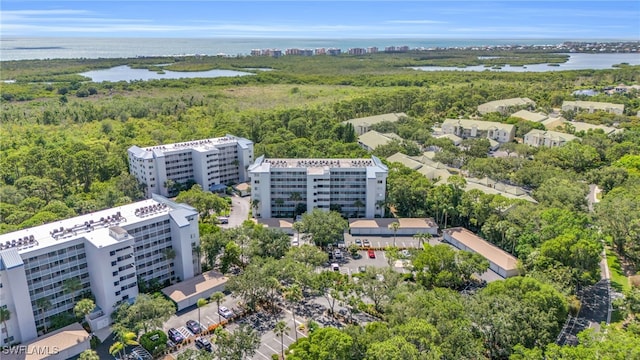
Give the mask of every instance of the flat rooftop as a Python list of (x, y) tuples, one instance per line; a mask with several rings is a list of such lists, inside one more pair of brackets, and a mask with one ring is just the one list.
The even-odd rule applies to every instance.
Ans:
[(400, 229), (405, 228), (437, 228), (438, 226), (432, 218), (385, 218), (365, 219), (353, 218), (348, 220), (350, 228), (388, 228), (391, 223), (398, 222), (400, 225)]
[(517, 269), (517, 258), (503, 250), (481, 238), (465, 228), (457, 227), (459, 228), (451, 228), (443, 230), (443, 232), (473, 251), (481, 255), (494, 264), (507, 271)]
[(209, 291), (227, 282), (228, 278), (218, 272), (210, 271), (162, 289), (162, 293), (164, 294), (177, 303), (191, 297), (200, 297), (200, 295)]
[(213, 138), (169, 144), (148, 147), (142, 148), (146, 151), (156, 151), (163, 152), (168, 151), (185, 149), (208, 150), (216, 147), (216, 146), (233, 143), (237, 143), (240, 139), (236, 137), (232, 136), (227, 136), (223, 137)]
[(310, 174), (322, 174), (331, 169), (365, 169), (368, 175), (377, 172), (387, 172), (388, 168), (376, 157), (366, 158), (342, 159), (309, 158), (291, 159), (268, 159), (263, 156), (257, 158), (253, 164), (249, 166), (248, 171), (251, 173), (261, 172), (266, 173), (271, 171), (271, 169), (305, 169)]
[(257, 219), (257, 223), (269, 228), (292, 228), (293, 226), (293, 219), (289, 218), (259, 218), (261, 219)]
[(174, 209), (168, 204), (174, 204), (169, 201), (163, 202), (152, 199), (142, 201), (91, 213), (13, 232), (0, 235), (0, 250), (11, 248), (17, 248), (20, 254), (29, 252), (81, 238), (85, 238), (93, 242), (96, 246), (109, 245), (116, 241), (113, 237), (109, 236), (109, 228), (120, 226), (121, 227), (138, 222), (163, 216)]
[(18, 348), (22, 350), (20, 354), (2, 353), (1, 359), (5, 360), (37, 360), (46, 359), (51, 356), (55, 356), (59, 353), (75, 346), (81, 343), (89, 341), (90, 335), (82, 326), (81, 324), (76, 322), (68, 326), (46, 335), (21, 346), (26, 346), (26, 348)]
[(362, 159), (265, 159), (264, 162), (270, 164), (271, 168), (311, 168), (318, 167), (341, 168), (361, 168), (374, 165), (373, 160), (364, 158)]

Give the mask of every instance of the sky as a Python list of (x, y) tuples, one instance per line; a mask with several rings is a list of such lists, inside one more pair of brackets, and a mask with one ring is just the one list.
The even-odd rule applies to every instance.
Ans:
[(608, 1), (575, 0), (501, 1), (331, 1), (218, 1), (214, 0), (184, 1), (143, 0), (113, 1), (87, 0), (61, 1), (2, 0), (0, 12), (0, 38), (20, 37), (199, 38), (300, 38), (334, 39), (349, 38), (515, 39), (577, 39), (640, 40), (640, 0)]

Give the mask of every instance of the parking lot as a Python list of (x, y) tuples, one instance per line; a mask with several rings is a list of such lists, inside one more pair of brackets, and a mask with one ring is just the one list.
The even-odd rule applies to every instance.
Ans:
[[(363, 243), (367, 239), (370, 243), (370, 247), (377, 248), (382, 248), (394, 246), (394, 236), (380, 236), (358, 235), (356, 236), (349, 234), (344, 235), (346, 245), (354, 244), (356, 239), (360, 239)], [(402, 249), (420, 248), (420, 242), (417, 238), (410, 236), (397, 236), (395, 239), (395, 246)], [(428, 240), (431, 245), (435, 245), (441, 243), (440, 238), (434, 237)]]
[[(164, 324), (163, 329), (166, 333), (171, 328), (178, 330), (186, 339), (195, 335), (186, 327), (186, 323), (189, 319), (198, 322), (198, 312), (200, 309), (200, 320), (201, 328), (206, 329), (210, 326), (219, 322), (218, 310), (216, 302), (210, 302), (210, 303), (200, 308), (190, 308), (184, 311), (182, 311), (173, 316)], [(237, 304), (239, 300), (231, 296), (226, 296), (221, 303), (221, 305), (233, 310), (238, 308)]]

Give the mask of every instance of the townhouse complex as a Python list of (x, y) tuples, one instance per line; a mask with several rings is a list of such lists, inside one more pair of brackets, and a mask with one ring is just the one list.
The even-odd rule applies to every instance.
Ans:
[(485, 138), (496, 141), (499, 143), (504, 143), (513, 141), (515, 136), (515, 126), (511, 124), (506, 124), (495, 122), (477, 120), (459, 119), (447, 119), (441, 124), (442, 133), (455, 135), (463, 139), (470, 138)]
[(569, 142), (579, 138), (573, 135), (565, 133), (547, 130), (531, 129), (524, 137), (523, 142), (528, 145), (535, 147), (558, 147), (564, 145)]
[[(37, 337), (39, 331), (48, 325), (52, 317), (64, 313), (72, 312), (77, 300), (90, 291), (95, 297), (96, 308), (90, 316), (92, 329), (97, 330), (110, 325), (110, 316), (116, 304), (134, 299), (138, 294), (140, 281), (164, 284), (191, 278), (199, 272), (198, 260), (194, 250), (200, 244), (197, 211), (189, 206), (175, 203), (156, 195), (151, 199), (55, 222), (0, 235), (0, 307), (6, 307), (12, 314), (6, 325), (11, 335), (4, 343), (26, 342)], [(82, 288), (71, 293), (64, 282), (71, 278), (79, 279)], [(48, 306), (42, 306), (43, 301), (48, 302)]]
[(531, 108), (535, 107), (536, 103), (532, 100), (528, 98), (511, 98), (509, 99), (505, 99), (493, 101), (482, 104), (477, 107), (478, 112), (481, 114), (485, 114), (494, 112), (498, 112), (502, 114), (506, 114), (512, 112), (513, 110)]
[(360, 136), (366, 133), (371, 130), (371, 126), (383, 122), (396, 122), (402, 118), (407, 117), (406, 113), (387, 113), (389, 114), (384, 114), (366, 117), (352, 119), (342, 122), (343, 125), (350, 123), (354, 128), (356, 135)]
[(369, 218), (382, 217), (384, 213), (383, 203), (386, 197), (386, 181), (388, 169), (375, 155), (368, 159), (267, 159), (261, 155), (248, 169), (251, 186), (251, 198), (255, 209), (254, 215), (258, 218), (291, 217), (299, 210), (310, 211), (315, 208), (326, 210), (337, 210), (347, 217), (364, 217)]
[(253, 142), (247, 139), (230, 135), (221, 137), (141, 148), (137, 146), (133, 146), (128, 149), (129, 166), (130, 172), (144, 187), (147, 198), (153, 194), (158, 194), (164, 196), (172, 196), (176, 195), (174, 184), (183, 184), (193, 182), (201, 185), (204, 190), (214, 190), (224, 189), (228, 185), (247, 181), (247, 174), (246, 169), (253, 160)]

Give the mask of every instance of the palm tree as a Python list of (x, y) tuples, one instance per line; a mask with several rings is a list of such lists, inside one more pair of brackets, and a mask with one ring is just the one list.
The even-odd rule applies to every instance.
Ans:
[(280, 217), (282, 212), (282, 208), (284, 203), (284, 199), (280, 198), (276, 198), (274, 201), (276, 205), (278, 210), (277, 211), (278, 217)]
[(198, 274), (202, 273), (201, 265), (202, 261), (201, 257), (202, 249), (200, 245), (195, 245), (192, 249), (196, 256), (197, 260), (197, 268)]
[(217, 305), (218, 311), (219, 323), (221, 323), (220, 306), (220, 304), (222, 300), (225, 296), (222, 292), (218, 291), (216, 292), (214, 292), (210, 297), (210, 299), (211, 301), (216, 303)]
[(296, 216), (297, 203), (303, 200), (300, 193), (298, 192), (294, 192), (290, 194), (290, 196), (289, 200), (296, 203), (294, 207), (293, 216), (294, 220)]
[(206, 299), (202, 298), (200, 298), (197, 300), (198, 314), (198, 323), (201, 324), (201, 313), (200, 308), (204, 306), (208, 303)]
[[(173, 248), (169, 247), (168, 247), (163, 250), (163, 255), (165, 260), (167, 261), (168, 269), (169, 277), (171, 273), (171, 268), (170, 263), (176, 256), (176, 252)], [(172, 282), (170, 276), (169, 280), (170, 284)]]
[(254, 217), (258, 218), (257, 217), (257, 210), (259, 206), (260, 202), (260, 200), (258, 199), (252, 199), (251, 202), (251, 206), (253, 210)]
[(109, 353), (115, 358), (117, 359), (119, 354), (124, 350), (124, 344), (123, 344), (120, 342), (116, 342), (112, 344), (109, 349)]
[[(298, 284), (294, 284), (284, 289), (283, 294), (284, 299), (291, 305), (291, 309), (294, 326), (295, 328), (296, 326), (295, 313), (295, 309), (294, 304), (302, 300), (303, 296), (302, 292)], [(294, 331), (296, 342), (298, 339), (298, 335), (297, 331), (298, 330)]]
[(124, 329), (116, 332), (115, 336), (117, 340), (109, 349), (109, 353), (115, 357), (118, 353), (123, 352), (126, 356), (126, 346), (135, 346), (140, 344), (136, 340), (137, 336), (135, 333)]
[(284, 321), (279, 321), (275, 326), (274, 330), (273, 330), (276, 335), (280, 336), (281, 340), (281, 358), (284, 359), (284, 334), (289, 332), (291, 330), (290, 329)]
[(1, 309), (0, 307), (0, 320), (2, 323), (6, 334), (7, 340), (9, 337), (8, 329), (7, 325), (7, 321), (9, 321), (11, 317), (11, 312), (6, 308), (2, 307)]
[(413, 236), (418, 239), (420, 248), (422, 248), (425, 242), (426, 242), (433, 236), (429, 233), (419, 233)]
[(52, 306), (50, 300), (46, 297), (42, 298), (40, 298), (35, 301), (36, 307), (40, 310), (41, 318), (44, 328), (44, 333), (48, 332), (47, 331), (46, 317), (45, 315), (46, 311), (50, 309)]
[(93, 300), (89, 299), (82, 299), (76, 304), (74, 308), (74, 312), (78, 318), (84, 319), (87, 315), (91, 313), (95, 307), (95, 304)]
[(71, 278), (69, 278), (64, 280), (62, 285), (63, 287), (63, 292), (66, 294), (72, 294), (72, 298), (75, 302), (76, 293), (81, 290), (82, 290), (83, 286), (79, 278), (75, 277)]
[(394, 235), (394, 239), (393, 246), (396, 247), (396, 235), (397, 231), (400, 227), (399, 221), (398, 223), (397, 221), (392, 223), (389, 226), (389, 228), (393, 230)]
[(354, 202), (353, 206), (357, 208), (356, 217), (357, 218), (361, 217), (360, 216), (360, 208), (361, 208), (366, 205), (359, 199), (358, 199)]
[(79, 357), (79, 360), (98, 360), (100, 359), (99, 356), (96, 351), (89, 349), (82, 352)]

